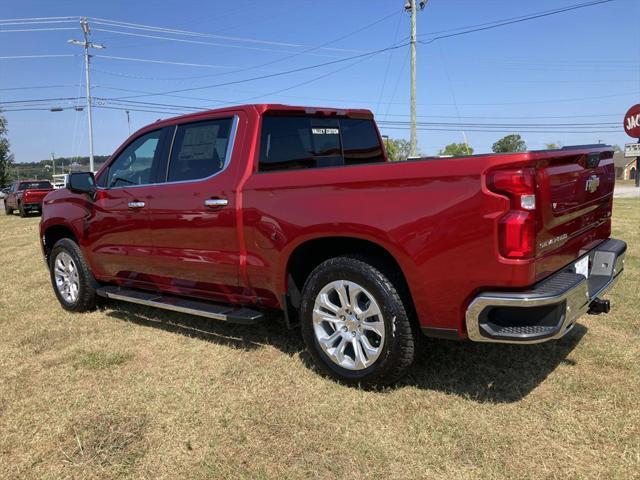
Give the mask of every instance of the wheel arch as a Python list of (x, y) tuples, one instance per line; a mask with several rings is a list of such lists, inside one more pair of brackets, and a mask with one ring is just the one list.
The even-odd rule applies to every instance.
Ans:
[(287, 304), (284, 308), (298, 310), (300, 303), (301, 293), (306, 280), (314, 269), (324, 261), (339, 256), (350, 255), (366, 257), (373, 261), (373, 265), (392, 277), (402, 291), (409, 303), (409, 308), (415, 312), (415, 308), (409, 287), (406, 274), (396, 256), (387, 248), (379, 243), (372, 240), (354, 236), (325, 236), (307, 239), (293, 248), (287, 259), (282, 275)]
[(64, 238), (69, 238), (78, 244), (78, 240), (72, 228), (64, 224), (53, 224), (43, 229), (42, 240), (43, 250), (47, 261), (55, 243)]

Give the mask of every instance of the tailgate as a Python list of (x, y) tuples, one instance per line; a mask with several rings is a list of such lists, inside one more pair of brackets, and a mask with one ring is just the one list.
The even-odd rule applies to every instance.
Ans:
[(52, 191), (51, 189), (29, 189), (31, 190), (26, 190), (23, 196), (23, 200), (25, 204), (31, 204), (42, 203), (43, 199), (48, 193)]
[(543, 276), (567, 264), (578, 257), (587, 249), (592, 248), (599, 242), (608, 238), (610, 234), (613, 191), (615, 179), (615, 170), (613, 160), (613, 151), (608, 147), (597, 146), (592, 148), (580, 147), (536, 153), (534, 157), (536, 161), (537, 205), (538, 215), (536, 239), (536, 257), (540, 259), (538, 275)]

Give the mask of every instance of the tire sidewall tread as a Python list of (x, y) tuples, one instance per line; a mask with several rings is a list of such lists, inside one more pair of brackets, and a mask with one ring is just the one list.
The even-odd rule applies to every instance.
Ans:
[[(322, 372), (346, 384), (365, 386), (382, 386), (395, 382), (405, 374), (409, 366), (413, 363), (415, 346), (414, 336), (406, 307), (398, 290), (390, 278), (394, 275), (385, 275), (382, 270), (375, 266), (375, 260), (359, 256), (343, 256), (330, 259), (319, 265), (308, 277), (303, 289), (300, 313), (302, 335), (312, 358)], [(382, 353), (373, 365), (362, 370), (348, 370), (332, 362), (322, 350), (317, 341), (313, 326), (312, 314), (317, 294), (326, 284), (339, 279), (353, 281), (359, 284), (372, 294), (380, 306), (385, 324), (385, 342)]]
[[(83, 312), (93, 310), (96, 305), (96, 289), (98, 285), (90, 270), (78, 245), (72, 240), (68, 238), (64, 238), (55, 243), (49, 256), (49, 267), (51, 280), (54, 291), (62, 307), (66, 310), (76, 312)], [(78, 269), (79, 279), (79, 296), (75, 303), (72, 304), (65, 301), (58, 290), (55, 280), (54, 266), (57, 255), (63, 251), (70, 255), (74, 261)]]

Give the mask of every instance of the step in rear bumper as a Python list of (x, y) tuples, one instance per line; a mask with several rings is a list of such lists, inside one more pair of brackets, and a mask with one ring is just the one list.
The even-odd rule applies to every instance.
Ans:
[(580, 258), (589, 257), (589, 279), (575, 272), (573, 264), (554, 274), (527, 291), (519, 292), (484, 292), (476, 296), (468, 306), (465, 317), (468, 336), (471, 341), (503, 343), (538, 343), (560, 338), (570, 331), (578, 318), (587, 312), (591, 303), (594, 299), (603, 295), (613, 286), (623, 272), (626, 243), (620, 240), (610, 239), (603, 242), (595, 248), (583, 254)]

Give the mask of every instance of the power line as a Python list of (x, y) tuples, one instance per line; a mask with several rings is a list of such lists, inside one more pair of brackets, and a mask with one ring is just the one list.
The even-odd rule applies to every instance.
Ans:
[(70, 54), (44, 54), (40, 55), (27, 55), (5, 56), (0, 56), (0, 59), (6, 60), (9, 59), (25, 59), (46, 58), (50, 58), (71, 57), (75, 57), (78, 55)]
[(532, 15), (511, 20), (503, 21), (495, 24), (477, 28), (473, 28), (460, 32), (437, 36), (427, 41), (419, 41), (419, 43), (426, 45), (434, 42), (438, 40), (492, 29), (508, 25), (519, 23), (566, 12), (612, 2), (616, 0), (599, 0), (597, 1), (580, 4), (564, 8)]
[[(265, 51), (273, 53), (292, 53), (289, 51), (279, 50), (241, 45), (227, 44), (177, 38), (168, 37), (157, 35), (153, 35), (119, 31), (101, 28), (95, 28), (92, 30), (103, 32), (131, 36), (154, 39), (199, 45), (212, 46), (259, 51)], [(341, 58), (334, 55), (320, 54), (314, 54), (310, 53), (309, 55), (334, 58)]]
[(4, 19), (0, 19), (0, 24), (11, 23), (23, 23), (27, 22), (44, 23), (48, 23), (54, 21), (58, 21), (62, 20), (67, 21), (78, 21), (80, 17), (74, 16), (60, 16), (56, 17), (40, 17), (24, 18)]
[(120, 99), (129, 98), (136, 98), (144, 96), (154, 96), (191, 91), (203, 90), (210, 88), (233, 85), (271, 78), (282, 76), (318, 68), (361, 58), (374, 56), (384, 52), (401, 48), (409, 44), (407, 43), (396, 45), (340, 59), (288, 70), (259, 76), (221, 83), (205, 86), (187, 88), (183, 89), (178, 89), (162, 92), (150, 93), (150, 94), (125, 97), (120, 97)]
[(222, 65), (206, 64), (195, 63), (181, 62), (160, 60), (146, 59), (139, 58), (118, 56), (102, 55), (94, 55), (95, 58), (100, 58), (118, 60), (140, 62), (146, 63), (167, 64), (173, 65), (194, 67), (213, 68), (235, 68), (231, 67)]
[(225, 72), (218, 74), (210, 74), (182, 77), (161, 78), (155, 77), (132, 76), (120, 73), (112, 72), (102, 72), (109, 75), (122, 76), (147, 80), (178, 81), (193, 79), (205, 78), (213, 76), (219, 77), (258, 69), (288, 60), (320, 49), (349, 51), (344, 49), (326, 48), (328, 46), (357, 34), (382, 22), (401, 13), (397, 11), (360, 27), (348, 33), (316, 46), (314, 46), (299, 52), (295, 52), (289, 55), (276, 59), (251, 66), (237, 69), (229, 72)]
[(77, 29), (70, 27), (54, 27), (52, 28), (43, 28), (21, 29), (0, 29), (0, 33), (6, 33), (27, 32), (31, 32), (58, 31), (73, 30)]
[[(104, 25), (113, 27), (155, 32), (162, 33), (200, 38), (211, 38), (215, 39), (259, 44), (295, 48), (301, 48), (308, 47), (308, 45), (292, 43), (257, 39), (242, 37), (219, 35), (206, 33), (152, 26), (127, 22), (113, 21), (112, 20), (89, 17), (96, 25)], [(323, 48), (323, 49), (336, 51), (349, 52), (358, 52), (358, 50), (337, 48)]]

